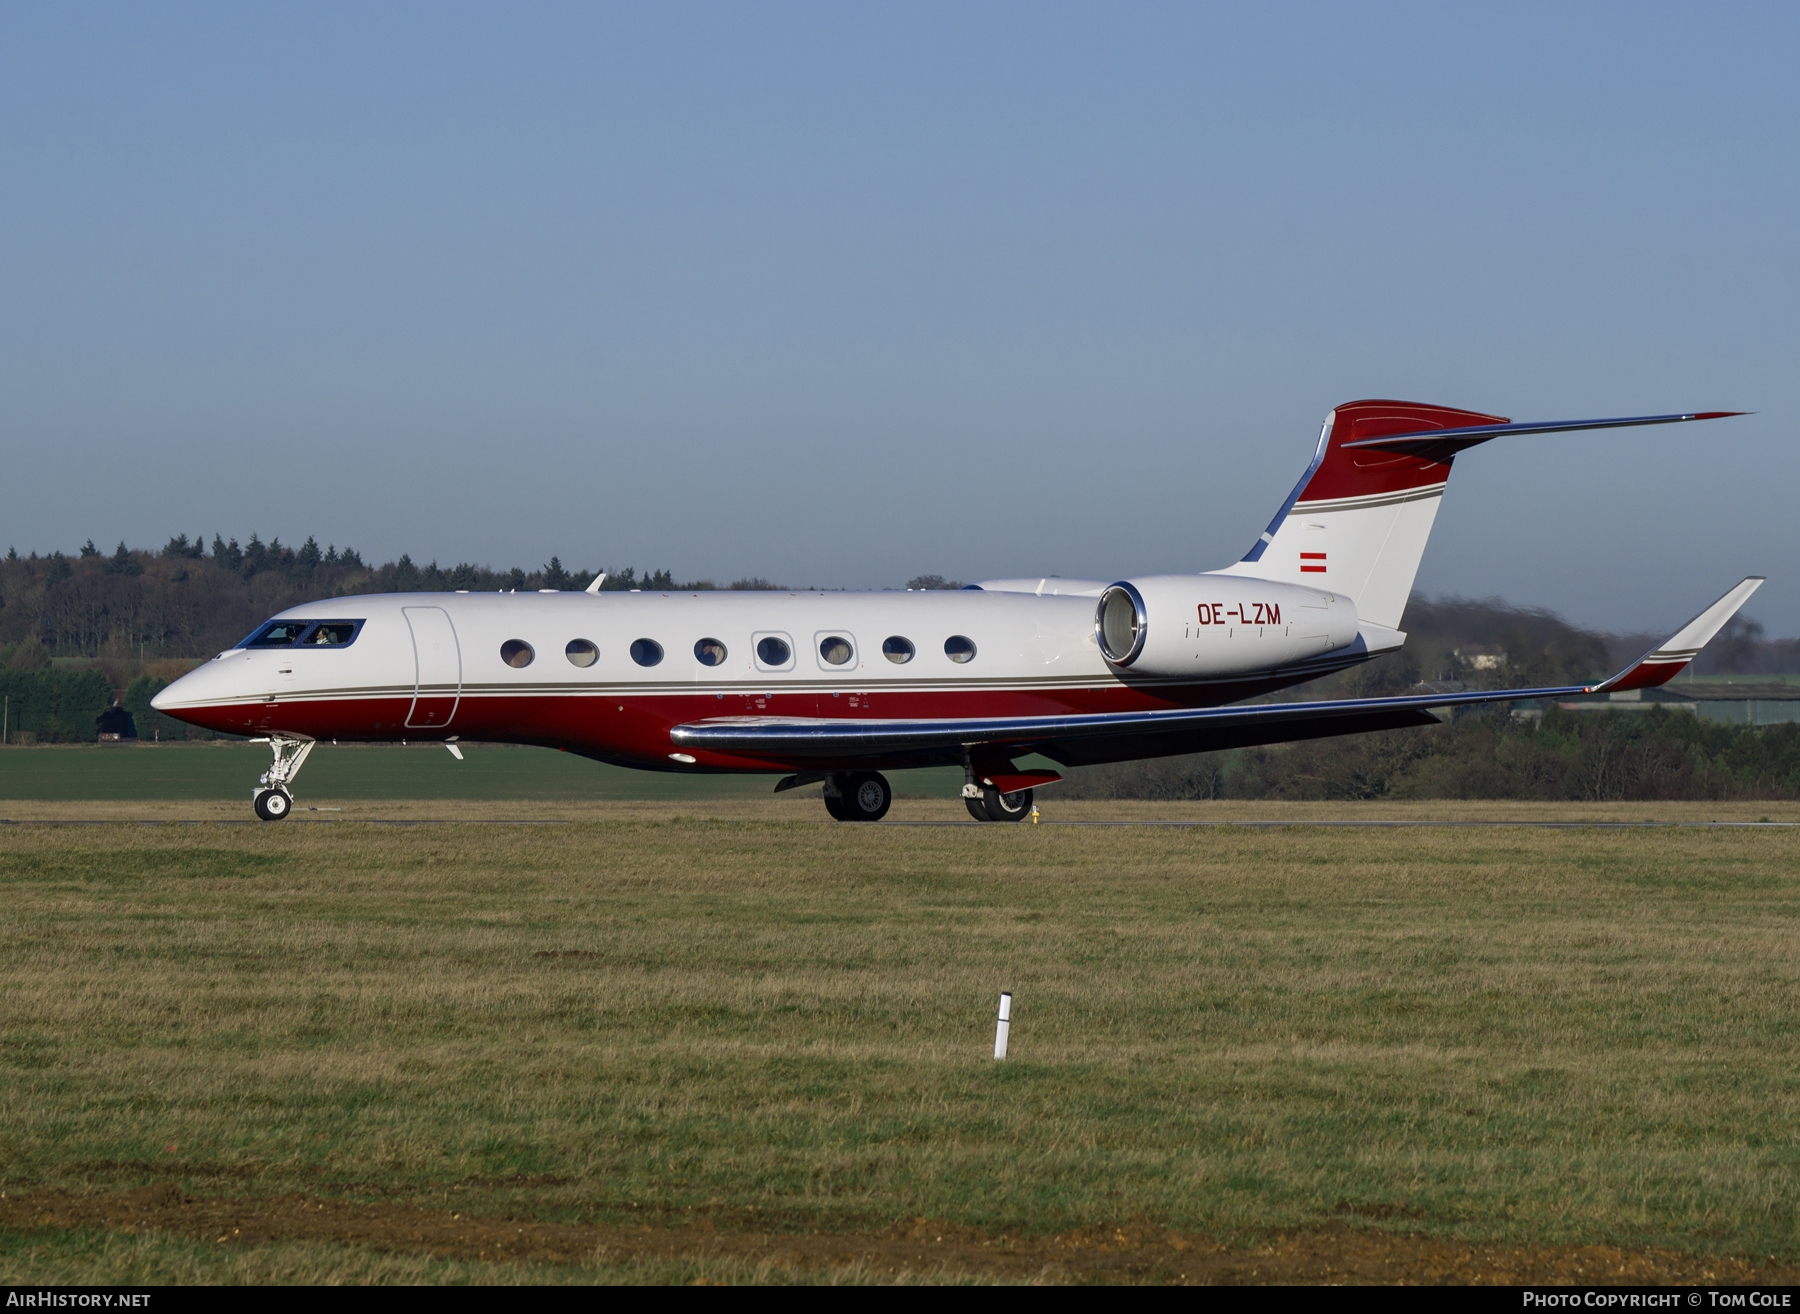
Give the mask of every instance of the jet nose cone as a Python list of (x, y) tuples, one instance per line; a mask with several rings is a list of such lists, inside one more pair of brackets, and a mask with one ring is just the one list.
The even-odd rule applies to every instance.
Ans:
[(151, 700), (151, 707), (157, 711), (167, 713), (191, 701), (200, 690), (205, 678), (200, 676), (203, 666), (180, 677), (163, 688)]
[(242, 715), (233, 723), (234, 703), (253, 700), (252, 690), (238, 687), (243, 681), (233, 681), (231, 671), (215, 660), (196, 668), (158, 692), (151, 700), (151, 707), (156, 711), (182, 721), (216, 731), (244, 732), (246, 723)]

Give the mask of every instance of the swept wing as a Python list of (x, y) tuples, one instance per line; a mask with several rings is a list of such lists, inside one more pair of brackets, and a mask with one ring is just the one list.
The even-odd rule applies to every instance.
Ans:
[(1544, 699), (1657, 686), (1675, 677), (1764, 581), (1762, 577), (1748, 577), (1660, 644), (1606, 680), (1592, 685), (1421, 694), (1397, 697), (1056, 716), (909, 720), (743, 717), (709, 718), (672, 727), (669, 740), (677, 746), (738, 754), (795, 758), (913, 757), (942, 760), (975, 748), (996, 751), (1010, 757), (1036, 751), (1069, 765), (1151, 756), (1437, 723), (1430, 709), (1522, 700)]

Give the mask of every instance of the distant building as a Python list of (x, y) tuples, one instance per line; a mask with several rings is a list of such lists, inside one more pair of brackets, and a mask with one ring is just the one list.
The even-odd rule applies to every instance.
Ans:
[(1504, 651), (1490, 645), (1478, 645), (1467, 646), (1453, 650), (1453, 655), (1470, 668), (1476, 670), (1491, 670), (1498, 669), (1506, 663), (1508, 654)]
[(1680, 681), (1662, 686), (1558, 701), (1565, 709), (1585, 711), (1603, 710), (1636, 711), (1659, 705), (1672, 710), (1687, 710), (1702, 718), (1727, 723), (1760, 726), (1800, 721), (1800, 686), (1782, 683), (1692, 682)]
[(103, 743), (136, 740), (139, 735), (132, 715), (115, 701), (114, 706), (97, 717), (98, 740)]

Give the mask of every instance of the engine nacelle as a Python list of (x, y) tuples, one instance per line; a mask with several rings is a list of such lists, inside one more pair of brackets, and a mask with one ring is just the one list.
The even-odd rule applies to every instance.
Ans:
[(1358, 633), (1358, 614), (1351, 599), (1327, 591), (1239, 576), (1204, 574), (1155, 576), (1114, 583), (1102, 593), (1096, 611), (1095, 635), (1105, 659), (1114, 667), (1149, 676), (1206, 678), (1261, 671), (1286, 666), (1354, 643)]

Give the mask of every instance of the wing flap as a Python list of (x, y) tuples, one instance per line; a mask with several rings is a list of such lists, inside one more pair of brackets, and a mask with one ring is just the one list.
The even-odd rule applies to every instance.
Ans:
[(1314, 719), (1294, 719), (1275, 725), (1250, 725), (1234, 727), (1211, 727), (1166, 733), (1095, 736), (1050, 742), (1037, 747), (1036, 751), (1066, 767), (1091, 765), (1224, 750), (1261, 745), (1440, 724), (1440, 718), (1423, 709), (1378, 710)]

